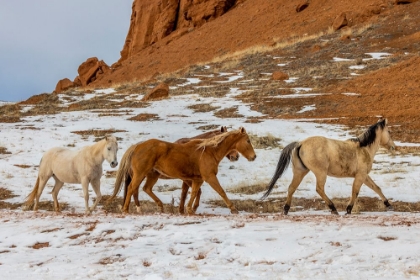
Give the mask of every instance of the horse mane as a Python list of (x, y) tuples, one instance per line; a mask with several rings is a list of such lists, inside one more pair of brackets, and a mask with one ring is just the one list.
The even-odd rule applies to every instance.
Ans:
[(376, 134), (378, 128), (384, 129), (386, 123), (385, 119), (382, 119), (375, 124), (370, 126), (367, 130), (356, 138), (350, 139), (350, 140), (355, 142), (359, 142), (360, 147), (364, 147), (369, 146), (373, 143), (374, 143), (377, 136), (377, 132)]
[(200, 144), (197, 145), (197, 150), (202, 148), (209, 147), (211, 146), (216, 147), (222, 142), (229, 136), (233, 134), (237, 134), (240, 133), (240, 130), (233, 130), (235, 131), (231, 131), (223, 133), (207, 139), (203, 139)]

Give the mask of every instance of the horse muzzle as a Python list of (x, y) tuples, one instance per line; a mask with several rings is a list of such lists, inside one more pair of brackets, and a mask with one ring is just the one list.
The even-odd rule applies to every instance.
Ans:
[(238, 161), (239, 157), (239, 155), (235, 156), (228, 156), (228, 159), (233, 162)]
[(118, 165), (118, 161), (112, 161), (110, 164), (111, 167), (113, 168), (117, 166)]
[(255, 155), (252, 157), (248, 158), (248, 161), (254, 161), (255, 160), (257, 156)]

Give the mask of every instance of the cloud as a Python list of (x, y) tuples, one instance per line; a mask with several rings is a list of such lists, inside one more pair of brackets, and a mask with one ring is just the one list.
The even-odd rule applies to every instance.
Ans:
[(70, 1), (40, 0), (35, 1), (15, 0), (13, 1), (3, 1), (0, 11), (0, 36), (1, 40), (0, 49), (0, 100), (9, 101), (19, 101), (43, 92), (52, 92), (58, 80), (66, 77), (72, 79), (76, 76), (78, 66), (89, 57), (95, 56), (109, 64), (115, 63), (119, 58), (129, 26), (131, 13), (132, 0), (74, 0)]

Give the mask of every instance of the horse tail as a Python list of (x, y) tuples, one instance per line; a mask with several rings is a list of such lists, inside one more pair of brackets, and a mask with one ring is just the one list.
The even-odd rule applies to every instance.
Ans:
[(137, 144), (128, 148), (121, 159), (118, 171), (117, 171), (115, 184), (114, 185), (114, 191), (112, 195), (108, 200), (108, 202), (109, 202), (116, 197), (116, 195), (120, 192), (123, 182), (123, 181), (127, 181), (127, 177), (130, 176), (129, 174), (131, 166), (131, 159), (134, 151), (137, 145)]
[(289, 144), (282, 150), (279, 161), (277, 165), (275, 173), (269, 184), (265, 193), (262, 197), (261, 199), (264, 199), (268, 197), (277, 181), (282, 175), (289, 164), (291, 159), (291, 156), (293, 149), (300, 146), (299, 142), (293, 142)]
[(39, 187), (39, 176), (38, 176), (33, 190), (32, 191), (26, 198), (25, 202), (24, 203), (25, 208), (29, 208), (32, 204), (37, 195)]
[(122, 205), (126, 204), (125, 203), (125, 201), (127, 197), (127, 193), (128, 187), (131, 182), (132, 178), (130, 174), (128, 174), (125, 176), (124, 193)]

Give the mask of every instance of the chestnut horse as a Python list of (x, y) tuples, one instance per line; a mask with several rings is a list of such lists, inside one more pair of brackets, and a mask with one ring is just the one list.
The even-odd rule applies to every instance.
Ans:
[[(57, 147), (49, 150), (42, 156), (37, 180), (33, 190), (26, 199), (25, 203), (25, 208), (29, 208), (35, 199), (33, 210), (37, 210), (40, 196), (48, 180), (53, 176), (55, 183), (52, 191), (52, 195), (54, 202), (54, 208), (56, 212), (60, 211), (57, 197), (60, 190), (64, 183), (81, 183), (84, 195), (86, 212), (88, 214), (94, 210), (101, 199), (100, 183), (100, 179), (102, 175), (102, 165), (105, 159), (109, 162), (111, 167), (116, 167), (118, 164), (117, 156), (118, 146), (117, 139), (113, 136), (109, 136), (93, 145), (84, 147), (79, 150), (73, 150)], [(90, 209), (88, 204), (89, 196), (88, 190), (89, 182), (96, 194), (96, 200)]]
[[(209, 131), (191, 138), (181, 138), (173, 143), (186, 143), (192, 140), (197, 139), (207, 139), (228, 131), (226, 126), (221, 126), (221, 128), (215, 130)], [(179, 206), (179, 213), (184, 214), (185, 201), (188, 194), (188, 191), (191, 185), (191, 181), (183, 181), (182, 188), (181, 196)], [(123, 203), (124, 205), (128, 186), (131, 181), (131, 178), (129, 174), (126, 174), (127, 178), (117, 177), (115, 184), (121, 184), (123, 178), (125, 182), (124, 189)], [(233, 162), (239, 160), (239, 154), (235, 149), (226, 155), (229, 160)], [(136, 211), (140, 214), (140, 205), (138, 197), (138, 188), (133, 192), (133, 196), (136, 207)], [(193, 208), (195, 213), (199, 205), (199, 201), (201, 196), (201, 188), (200, 188), (195, 199)], [(125, 153), (122, 160), (129, 154), (131, 153), (131, 149), (134, 149), (136, 145), (132, 145)], [(159, 179), (172, 179), (165, 176), (160, 175)]]
[(391, 138), (389, 133), (386, 119), (380, 119), (377, 123), (371, 126), (362, 134), (356, 138), (345, 141), (336, 140), (318, 136), (308, 138), (300, 142), (294, 142), (286, 146), (282, 152), (275, 173), (268, 186), (268, 188), (262, 199), (266, 198), (272, 190), (276, 182), (284, 172), (292, 159), (293, 178), (288, 188), (288, 193), (286, 203), (284, 207), (284, 214), (287, 214), (290, 208), (292, 196), (304, 177), (309, 171), (313, 172), (316, 178), (316, 190), (330, 208), (332, 214), (338, 214), (333, 202), (329, 199), (325, 193), (324, 188), (327, 176), (338, 177), (350, 177), (354, 178), (352, 189), (352, 195), (346, 209), (347, 214), (351, 214), (352, 209), (363, 183), (365, 184), (380, 196), (388, 210), (392, 210), (392, 207), (380, 189), (368, 175), (372, 168), (374, 157), (380, 146), (393, 150), (395, 149), (395, 145)]
[[(120, 167), (117, 173), (117, 178), (132, 178), (128, 186), (124, 204), (122, 210), (124, 212), (128, 212), (131, 195), (137, 191), (144, 178), (147, 178), (143, 190), (153, 199), (163, 212), (163, 204), (159, 198), (152, 192), (152, 188), (161, 175), (170, 178), (191, 182), (192, 190), (190, 199), (187, 206), (187, 211), (189, 215), (194, 213), (192, 205), (203, 182), (207, 182), (222, 198), (232, 213), (238, 213), (234, 205), (227, 197), (216, 176), (218, 172), (218, 166), (221, 160), (231, 151), (236, 150), (250, 161), (255, 160), (256, 155), (251, 143), (249, 137), (244, 128), (237, 130), (224, 133), (213, 137), (209, 139), (196, 139), (183, 144), (166, 142), (156, 139), (151, 139), (136, 145), (121, 161)], [(122, 186), (122, 180), (117, 180), (114, 188), (114, 192), (110, 199), (115, 198)]]

